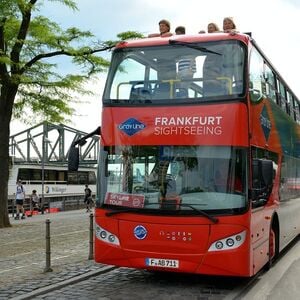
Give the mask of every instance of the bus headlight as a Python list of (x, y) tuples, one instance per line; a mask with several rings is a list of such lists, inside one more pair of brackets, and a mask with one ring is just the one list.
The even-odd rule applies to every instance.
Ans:
[(217, 241), (215, 244), (216, 248), (220, 250), (221, 249), (223, 248), (223, 243), (221, 241)]
[(233, 247), (234, 245), (234, 240), (232, 238), (228, 238), (227, 240), (226, 238), (226, 245), (229, 247)]
[(220, 240), (218, 240), (212, 243), (208, 250), (209, 252), (214, 251), (220, 251), (238, 248), (239, 247), (244, 243), (246, 236), (246, 231), (244, 231), (242, 232), (228, 237)]
[(111, 244), (118, 245), (119, 247), (120, 243), (118, 237), (115, 235), (106, 230), (97, 224), (96, 223), (95, 230), (95, 234), (98, 239), (104, 242)]

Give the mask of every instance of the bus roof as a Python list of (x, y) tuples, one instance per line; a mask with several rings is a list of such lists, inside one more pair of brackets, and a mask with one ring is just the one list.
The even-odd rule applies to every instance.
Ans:
[(183, 35), (174, 35), (170, 37), (159, 37), (139, 39), (122, 41), (116, 45), (116, 48), (139, 47), (157, 46), (161, 45), (165, 45), (169, 44), (170, 40), (186, 42), (192, 43), (195, 42), (207, 42), (211, 41), (230, 40), (239, 40), (247, 44), (251, 39), (250, 35), (237, 33), (233, 35), (228, 33), (211, 33), (207, 34)]

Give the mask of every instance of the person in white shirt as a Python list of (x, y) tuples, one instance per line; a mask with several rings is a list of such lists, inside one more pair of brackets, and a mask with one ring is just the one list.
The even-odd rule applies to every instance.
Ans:
[(16, 191), (16, 215), (15, 219), (18, 220), (20, 217), (21, 215), (21, 219), (25, 219), (25, 214), (23, 204), (24, 206), (25, 194), (25, 189), (23, 185), (22, 184), (22, 180), (19, 179), (17, 182)]

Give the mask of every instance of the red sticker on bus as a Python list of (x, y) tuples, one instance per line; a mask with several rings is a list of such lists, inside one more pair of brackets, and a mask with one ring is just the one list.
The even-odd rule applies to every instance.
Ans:
[(122, 206), (136, 208), (143, 208), (144, 206), (145, 195), (129, 194), (117, 193), (107, 192), (105, 198), (105, 204)]

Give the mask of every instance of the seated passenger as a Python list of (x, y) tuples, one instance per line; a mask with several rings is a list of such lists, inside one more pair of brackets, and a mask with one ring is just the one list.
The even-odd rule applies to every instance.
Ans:
[[(182, 82), (177, 85), (180, 91), (184, 96), (188, 96), (188, 89), (192, 81), (193, 77), (196, 72), (196, 62), (194, 57), (190, 55), (185, 55), (187, 56), (183, 56), (178, 60), (177, 71), (177, 78), (181, 80)], [(175, 31), (177, 35), (181, 35), (185, 34), (185, 27), (181, 26), (178, 26)]]

